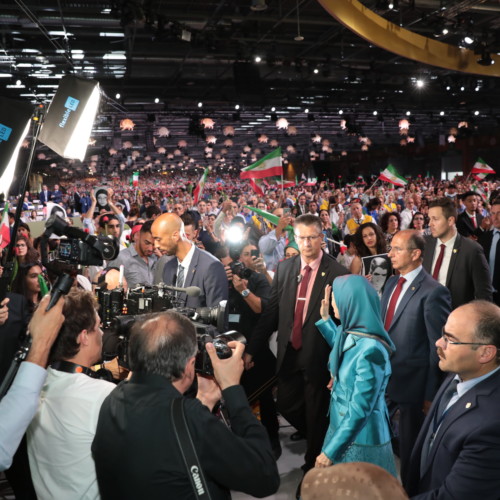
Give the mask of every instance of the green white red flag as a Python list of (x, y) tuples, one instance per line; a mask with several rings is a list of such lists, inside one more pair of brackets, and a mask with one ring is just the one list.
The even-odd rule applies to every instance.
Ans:
[(8, 213), (8, 204), (6, 202), (3, 210), (2, 217), (0, 225), (0, 249), (2, 249), (9, 245), (10, 241), (10, 229)]
[(197, 204), (200, 199), (203, 192), (206, 181), (208, 175), (209, 167), (206, 167), (193, 193), (193, 204)]
[(240, 173), (240, 179), (261, 179), (269, 177), (283, 176), (283, 170), (281, 152), (281, 147), (278, 148), (251, 165), (242, 169)]
[(479, 157), (478, 159), (472, 168), (471, 173), (475, 178), (479, 180), (483, 180), (488, 174), (495, 174), (496, 172), (483, 160)]
[(139, 179), (139, 174), (138, 172), (134, 172), (131, 179), (131, 185), (134, 187), (138, 187)]
[(408, 183), (407, 179), (399, 174), (393, 165), (390, 164), (380, 173), (379, 178), (380, 180), (391, 183), (398, 186), (404, 186)]

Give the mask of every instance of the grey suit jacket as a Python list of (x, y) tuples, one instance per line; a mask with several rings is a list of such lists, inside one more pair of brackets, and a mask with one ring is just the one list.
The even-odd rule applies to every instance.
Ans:
[[(492, 287), (488, 264), (485, 257), (482, 247), (476, 242), (457, 234), (457, 236), (450, 261), (446, 282), (446, 286), (450, 291), (452, 299), (452, 310), (475, 299), (480, 299), (492, 301)], [(423, 265), (427, 272), (432, 273), (432, 265), (436, 244), (436, 238), (427, 235), (423, 261)]]
[[(195, 286), (201, 288), (201, 295), (198, 297), (189, 297), (185, 294), (181, 293), (179, 297), (184, 306), (189, 307), (200, 307), (204, 306), (213, 307), (219, 305), (220, 301), (228, 299), (228, 280), (222, 263), (212, 255), (205, 251), (195, 247), (194, 253), (184, 283), (184, 287)], [(177, 272), (178, 262), (178, 258), (174, 258), (167, 262), (164, 267), (163, 280), (166, 285), (176, 285), (175, 280)]]
[[(392, 375), (387, 388), (387, 394), (391, 400), (400, 403), (414, 403), (421, 404), (424, 400), (432, 401), (442, 381), (442, 373), (438, 366), (439, 359), (436, 351), (435, 342), (442, 336), (442, 329), (451, 310), (451, 296), (447, 288), (441, 285), (422, 269), (410, 286), (405, 292), (397, 308), (388, 332), (396, 347), (396, 351), (391, 358)], [(384, 320), (392, 293), (398, 281), (398, 276), (393, 276), (388, 281), (381, 299), (381, 313)]]

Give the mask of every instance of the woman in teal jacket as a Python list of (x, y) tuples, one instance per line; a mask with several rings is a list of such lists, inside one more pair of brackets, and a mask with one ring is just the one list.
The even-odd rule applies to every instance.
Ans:
[(332, 304), (335, 317), (341, 320), (341, 326), (336, 326), (328, 313), (331, 287), (327, 285), (321, 309), (322, 319), (315, 324), (332, 348), (329, 360), (329, 367), (332, 377), (332, 388), (330, 408), (330, 424), (324, 442), (321, 454), (316, 458), (316, 467), (324, 467), (341, 462), (369, 462), (380, 466), (397, 476), (392, 452), (388, 413), (385, 401), (385, 391), (391, 372), (389, 357), (395, 348), (383, 326), (380, 311), (380, 302), (375, 290), (364, 277), (352, 275), (338, 277), (333, 283)]

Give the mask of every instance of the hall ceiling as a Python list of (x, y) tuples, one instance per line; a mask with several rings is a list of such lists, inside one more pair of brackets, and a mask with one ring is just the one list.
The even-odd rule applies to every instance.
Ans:
[[(398, 123), (402, 118), (410, 121), (410, 135), (420, 147), (445, 141), (451, 128), (467, 120), (467, 134), (498, 134), (500, 114), (499, 79), (452, 72), (418, 63), (374, 47), (335, 21), (315, 0), (148, 0), (118, 0), (113, 2), (92, 0), (3, 0), (0, 15), (0, 82), (5, 96), (49, 103), (61, 76), (68, 73), (98, 79), (104, 94), (92, 135), (95, 143), (88, 153), (109, 156), (108, 149), (115, 146), (121, 156), (123, 143), (129, 141), (141, 154), (166, 163), (188, 161), (203, 165), (223, 156), (231, 163), (250, 163), (254, 148), (261, 148), (261, 154), (271, 151), (270, 140), (277, 140), (284, 149), (293, 145), (296, 153), (306, 158), (313, 149), (323, 158), (346, 151), (360, 151), (366, 136), (371, 143), (370, 150), (400, 143)], [(412, 0), (392, 2), (376, 0), (363, 0), (364, 5), (397, 24), (422, 35), (459, 46), (467, 33), (475, 37), (472, 46), (492, 54), (500, 53), (500, 2), (489, 0)], [(276, 118), (284, 117), (297, 132), (294, 136), (276, 128)], [(171, 159), (157, 151), (162, 146), (172, 156), (182, 139), (189, 145)], [(228, 138), (223, 132), (227, 125), (235, 128), (232, 148), (223, 145)], [(120, 131), (119, 122), (128, 117), (135, 123), (134, 131)], [(207, 117), (216, 121), (213, 129), (205, 131), (198, 120)], [(310, 140), (316, 134), (330, 141), (330, 150)], [(217, 141), (207, 159), (206, 135), (214, 135)], [(157, 137), (159, 127), (168, 127), (170, 137)], [(269, 143), (259, 143), (257, 134), (266, 134)], [(248, 143), (252, 150), (241, 156)], [(417, 88), (417, 79), (423, 82), (423, 88)]]

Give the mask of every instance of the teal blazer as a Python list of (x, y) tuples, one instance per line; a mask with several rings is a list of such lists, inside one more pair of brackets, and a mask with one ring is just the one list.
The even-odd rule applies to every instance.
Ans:
[[(385, 392), (391, 370), (388, 351), (379, 340), (349, 334), (346, 338), (343, 349), (343, 355), (337, 378), (333, 385), (330, 407), (330, 428), (328, 434), (332, 437), (324, 442), (322, 450), (332, 462), (339, 461), (352, 444), (364, 446), (375, 446), (388, 443), (391, 439), (388, 411), (385, 401)], [(330, 317), (328, 320), (319, 320), (316, 325), (329, 345), (333, 347), (337, 328)], [(330, 354), (329, 366), (333, 358)]]

